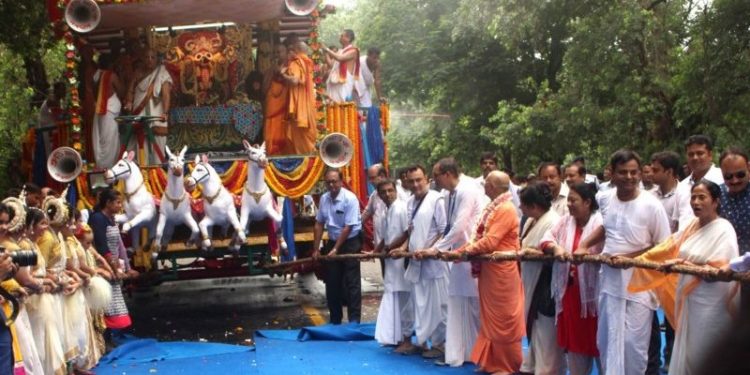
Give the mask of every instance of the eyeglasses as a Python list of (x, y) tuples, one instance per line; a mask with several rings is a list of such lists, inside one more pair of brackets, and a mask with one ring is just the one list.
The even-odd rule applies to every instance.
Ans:
[(733, 177), (737, 177), (738, 179), (742, 179), (746, 177), (747, 176), (747, 172), (745, 171), (739, 171), (739, 172), (723, 174), (724, 180), (732, 180)]
[(325, 180), (325, 184), (330, 185), (331, 185), (339, 183), (340, 180)]

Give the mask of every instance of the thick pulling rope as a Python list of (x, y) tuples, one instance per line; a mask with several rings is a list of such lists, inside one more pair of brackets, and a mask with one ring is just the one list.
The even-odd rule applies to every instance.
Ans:
[[(707, 281), (737, 281), (750, 284), (750, 272), (726, 272), (714, 267), (683, 264), (669, 265), (656, 262), (638, 260), (620, 256), (592, 255), (572, 255), (568, 254), (558, 257), (541, 253), (535, 249), (525, 249), (519, 252), (513, 251), (498, 251), (488, 254), (466, 256), (461, 254), (449, 252), (441, 252), (436, 256), (425, 256), (420, 259), (434, 259), (448, 262), (469, 261), (497, 262), (514, 261), (552, 262), (556, 261), (563, 262), (603, 264), (611, 267), (624, 269), (634, 267), (654, 270), (666, 273), (677, 273), (695, 276)], [(293, 273), (295, 267), (320, 261), (325, 262), (351, 260), (365, 261), (377, 258), (388, 258), (393, 259), (404, 258), (417, 259), (414, 253), (399, 252), (389, 254), (379, 253), (363, 253), (351, 254), (323, 255), (313, 258), (306, 258), (288, 262), (264, 265), (269, 274), (286, 274)]]

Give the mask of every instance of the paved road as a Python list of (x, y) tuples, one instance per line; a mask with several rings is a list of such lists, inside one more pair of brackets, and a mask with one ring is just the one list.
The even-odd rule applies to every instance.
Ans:
[[(325, 304), (324, 284), (311, 274), (286, 280), (262, 276), (171, 282), (165, 283), (148, 292), (136, 293), (128, 301), (133, 321), (133, 334), (140, 337), (150, 337), (165, 341), (197, 341), (201, 340), (239, 344), (249, 344), (254, 331), (260, 329), (294, 329), (309, 325), (327, 322), (328, 314)], [(382, 291), (380, 264), (374, 261), (362, 263), (363, 311), (362, 321), (375, 321)]]

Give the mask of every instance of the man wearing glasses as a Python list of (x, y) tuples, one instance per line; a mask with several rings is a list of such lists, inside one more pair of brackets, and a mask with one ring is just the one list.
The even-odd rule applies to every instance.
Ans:
[[(720, 155), (720, 164), (725, 184), (721, 185), (720, 216), (731, 222), (737, 235), (740, 257), (731, 262), (731, 268), (735, 271), (747, 271), (750, 267), (750, 229), (750, 190), (749, 185), (750, 177), (748, 159), (748, 155), (744, 150), (737, 148), (729, 148)], [(742, 285), (741, 301), (742, 305), (741, 314), (750, 314), (750, 289), (746, 285)]]
[[(336, 169), (326, 170), (324, 180), (328, 191), (320, 199), (320, 208), (317, 214), (314, 230), (313, 257), (317, 257), (320, 253), (320, 245), (324, 228), (328, 231), (328, 238), (323, 247), (324, 255), (360, 253), (361, 247), (361, 224), (358, 198), (350, 191), (342, 187), (342, 173)], [(360, 264), (357, 259), (324, 263), (326, 291), (326, 298), (332, 324), (341, 324), (343, 317), (343, 301), (347, 302), (347, 316), (350, 323), (354, 322), (359, 323), (361, 314), (361, 291)]]

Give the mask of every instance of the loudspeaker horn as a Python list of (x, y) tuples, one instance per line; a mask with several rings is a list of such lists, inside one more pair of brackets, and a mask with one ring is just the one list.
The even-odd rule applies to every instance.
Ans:
[(285, 4), (288, 10), (295, 15), (300, 16), (306, 16), (313, 12), (312, 11), (316, 9), (319, 3), (319, 0), (285, 0)]
[(74, 180), (82, 172), (83, 162), (81, 156), (77, 151), (69, 147), (59, 147), (53, 151), (48, 158), (47, 163), (47, 170), (51, 177), (57, 181), (63, 183), (67, 183)]
[(352, 141), (342, 133), (330, 133), (324, 137), (320, 144), (319, 150), (319, 154), (323, 162), (328, 166), (332, 168), (339, 168), (347, 165), (352, 159), (354, 151), (354, 147)]
[(95, 29), (98, 25), (101, 19), (101, 11), (95, 0), (71, 0), (68, 4), (65, 9), (64, 19), (68, 26), (73, 30), (79, 33), (87, 33)]

